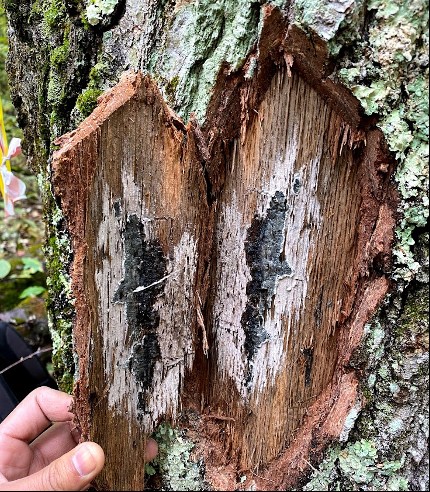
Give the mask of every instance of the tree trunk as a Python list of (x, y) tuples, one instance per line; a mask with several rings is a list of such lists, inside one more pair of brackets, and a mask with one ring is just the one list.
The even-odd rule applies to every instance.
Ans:
[[(143, 458), (146, 436), (155, 432), (161, 453), (148, 472), (151, 487), (178, 490), (280, 490), (301, 485), (308, 491), (339, 485), (353, 489), (392, 490), (395, 486), (426, 490), (426, 435), (423, 422), (426, 394), (419, 386), (426, 383), (425, 309), (416, 294), (428, 280), (422, 227), (425, 223), (422, 119), (416, 116), (425, 66), (422, 57), (425, 21), (417, 21), (426, 5), (414, 4), (410, 20), (395, 4), (402, 23), (409, 21), (416, 33), (401, 39), (405, 60), (384, 68), (384, 51), (376, 43), (394, 27), (382, 4), (364, 8), (361, 3), (323, 4), (324, 15), (300, 4), (236, 2), (75, 2), (56, 0), (16, 3), (6, 2), (11, 29), (11, 55), (9, 63), (14, 101), (19, 112), (31, 163), (40, 176), (46, 207), (48, 265), (51, 281), (50, 311), (58, 377), (67, 390), (73, 377), (77, 419), (84, 439), (96, 440), (105, 450), (108, 462), (96, 485), (105, 490), (142, 490), (145, 478)], [(409, 103), (382, 88), (383, 77), (407, 87)], [(355, 65), (372, 74), (349, 82), (362, 104), (345, 85)], [(321, 462), (320, 469), (305, 486), (304, 477)], [(368, 57), (357, 62), (353, 47)], [(369, 53), (378, 48), (379, 66)], [(342, 442), (324, 455), (327, 445)], [(415, 79), (405, 78), (414, 69)]]

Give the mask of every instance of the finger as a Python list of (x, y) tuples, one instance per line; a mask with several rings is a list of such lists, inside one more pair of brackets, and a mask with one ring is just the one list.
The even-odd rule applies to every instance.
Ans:
[(157, 443), (154, 439), (150, 438), (146, 441), (145, 455), (144, 458), (145, 462), (147, 462), (151, 461), (157, 456), (158, 452), (158, 445)]
[(4, 475), (0, 472), (0, 486), (1, 488), (1, 484), (5, 483), (9, 482), (8, 481)]
[(33, 460), (30, 469), (29, 474), (35, 473), (49, 464), (56, 459), (76, 447), (76, 442), (71, 432), (71, 425), (68, 421), (55, 424), (44, 432), (35, 440), (31, 443), (30, 448), (33, 453)]
[(85, 489), (103, 468), (105, 458), (104, 453), (101, 447), (95, 443), (91, 442), (87, 442), (79, 445), (74, 449), (41, 470), (27, 477), (6, 484), (2, 484), (1, 490), (9, 491), (77, 491)]
[(73, 398), (65, 393), (46, 387), (41, 387), (32, 391), (6, 418), (2, 423), (0, 427), (0, 433), (8, 437), (26, 442), (30, 442), (50, 426), (52, 422), (63, 422), (73, 420), (73, 415), (69, 410), (72, 404)]
[(32, 459), (32, 453), (27, 443), (25, 443), (19, 440), (11, 439), (6, 436), (0, 434), (0, 470), (4, 476), (8, 481), (13, 480), (27, 476)]

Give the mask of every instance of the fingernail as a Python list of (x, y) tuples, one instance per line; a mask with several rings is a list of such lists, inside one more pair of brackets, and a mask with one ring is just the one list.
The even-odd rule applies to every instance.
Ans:
[(90, 450), (89, 446), (82, 445), (77, 451), (72, 458), (73, 464), (80, 476), (85, 476), (89, 474), (95, 470), (97, 464), (95, 459)]

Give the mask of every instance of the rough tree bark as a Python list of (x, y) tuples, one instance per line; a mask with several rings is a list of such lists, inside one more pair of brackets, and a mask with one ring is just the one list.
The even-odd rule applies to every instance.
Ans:
[(13, 97), (25, 135), (29, 161), (40, 177), (46, 212), (51, 326), (59, 381), (76, 395), (76, 411), (83, 438), (97, 440), (106, 451), (107, 465), (98, 482), (100, 489), (142, 490), (145, 478), (143, 455), (146, 435), (154, 432), (160, 444), (160, 456), (147, 471), (152, 488), (180, 489), (269, 490), (296, 487), (314, 491), (338, 486), (354, 490), (428, 489), (426, 401), (427, 368), (426, 324), (428, 265), (425, 242), (428, 127), (424, 97), (428, 70), (425, 2), (416, 1), (407, 9), (395, 2), (256, 2), (128, 1), (7, 0), (11, 45), (9, 65)]

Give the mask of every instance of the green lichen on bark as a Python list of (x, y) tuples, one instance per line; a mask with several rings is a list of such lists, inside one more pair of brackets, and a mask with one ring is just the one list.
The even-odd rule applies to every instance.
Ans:
[(104, 77), (108, 70), (106, 65), (98, 61), (92, 68), (89, 75), (89, 82), (86, 88), (78, 96), (75, 107), (72, 111), (71, 116), (73, 122), (75, 126), (78, 126), (80, 122), (90, 115), (97, 105), (97, 99), (103, 92), (102, 86)]
[(102, 90), (95, 88), (89, 87), (81, 93), (78, 97), (76, 105), (77, 111), (78, 109), (80, 113), (82, 118), (83, 119), (90, 115), (95, 108), (97, 104), (97, 99), (103, 92)]
[[(428, 235), (425, 231), (428, 217), (428, 2), (420, 0), (405, 3), (398, 0), (347, 1), (338, 3), (322, 0), (295, 3), (296, 22), (306, 29), (314, 31), (326, 40), (336, 66), (331, 77), (349, 87), (362, 104), (364, 114), (376, 116), (390, 149), (397, 159), (396, 180), (400, 196), (399, 213), (400, 218), (396, 232), (392, 278), (395, 282), (392, 292), (367, 328), (367, 336), (360, 351), (356, 352), (354, 366), (365, 375), (362, 393), (368, 400), (367, 405), (358, 418), (346, 444), (330, 450), (304, 490), (329, 490), (316, 485), (322, 476), (334, 478), (329, 489), (336, 489), (333, 484), (353, 490), (403, 490), (428, 490), (428, 394), (422, 389), (428, 386), (428, 294)], [(395, 460), (402, 465), (390, 480), (386, 479), (374, 489), (372, 483), (348, 482), (350, 478), (340, 464), (342, 455), (364, 438), (375, 444), (380, 463)]]
[(158, 444), (158, 455), (151, 463), (146, 465), (146, 473), (148, 477), (154, 476), (159, 473), (161, 480), (161, 484), (157, 484), (157, 490), (192, 491), (208, 490), (208, 486), (204, 482), (202, 470), (202, 464), (194, 461), (191, 457), (191, 453), (195, 445), (185, 437), (183, 431), (172, 428), (168, 423), (163, 423), (158, 428), (154, 435), (154, 437)]
[(70, 279), (67, 267), (71, 261), (71, 250), (69, 237), (63, 229), (63, 218), (62, 213), (53, 195), (47, 172), (39, 172), (38, 177), (39, 187), (42, 193), (45, 213), (46, 239), (44, 248), (46, 257), (47, 285), (49, 292), (49, 297), (47, 301), (48, 320), (53, 346), (52, 358), (55, 376), (60, 388), (70, 393), (72, 391), (75, 368), (72, 337), (72, 320), (74, 315), (73, 300), (70, 285)]
[(87, 4), (85, 14), (89, 24), (95, 26), (101, 23), (113, 13), (118, 3), (118, 0), (87, 0)]
[(30, 166), (37, 175), (43, 203), (46, 228), (46, 242), (45, 247), (49, 289), (48, 314), (54, 349), (53, 358), (56, 376), (61, 388), (70, 392), (75, 369), (74, 365), (71, 328), (74, 312), (68, 269), (71, 259), (71, 248), (60, 206), (54, 197), (50, 182), (50, 156), (54, 147), (53, 143), (56, 137), (74, 128), (70, 115), (79, 93), (88, 83), (90, 70), (95, 61), (98, 43), (98, 35), (85, 29), (80, 19), (82, 7), (79, 2), (66, 2), (62, 0), (52, 0), (20, 1), (18, 9), (11, 0), (4, 2), (8, 17), (11, 46), (7, 66), (11, 88), (12, 99), (17, 110), (18, 120), (24, 131), (23, 145)]
[(343, 0), (336, 2), (328, 0), (296, 0), (293, 5), (294, 19), (296, 24), (306, 30), (311, 29), (327, 42), (334, 38), (336, 39), (340, 25), (347, 19), (358, 2), (354, 2), (354, 0)]
[(404, 463), (400, 460), (387, 460), (379, 456), (376, 444), (371, 440), (362, 439), (353, 443), (346, 445), (343, 449), (339, 446), (334, 446), (329, 452), (327, 457), (311, 479), (301, 490), (306, 491), (345, 490), (353, 491), (357, 490), (370, 491), (404, 491), (409, 490), (407, 480), (397, 473)]
[[(222, 62), (227, 62), (233, 71), (239, 68), (257, 38), (260, 18), (260, 5), (248, 0), (241, 0), (237, 2), (205, 0), (187, 5), (176, 15), (169, 33), (161, 56), (153, 61), (153, 71), (162, 75), (165, 79), (170, 81), (177, 76), (179, 80), (176, 89), (175, 106), (184, 118), (188, 118), (191, 111), (195, 112), (198, 118), (203, 121), (212, 90)], [(182, 63), (178, 66), (177, 61), (178, 54), (177, 50), (180, 45), (182, 58)]]

